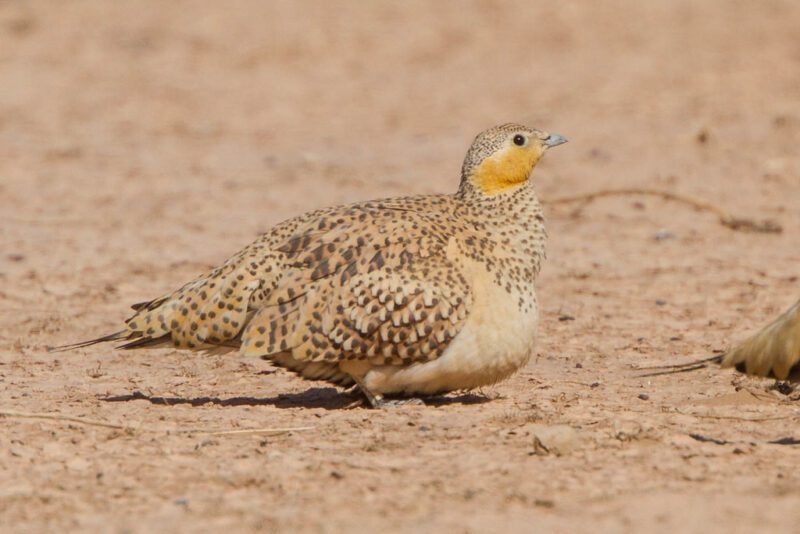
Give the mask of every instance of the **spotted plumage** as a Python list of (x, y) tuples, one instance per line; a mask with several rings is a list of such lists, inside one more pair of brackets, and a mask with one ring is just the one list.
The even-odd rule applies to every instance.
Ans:
[(308, 378), (326, 380), (342, 385), (358, 385), (373, 404), (379, 404), (385, 394), (417, 395), (473, 388), (505, 379), (527, 361), (535, 336), (537, 312), (534, 284), (544, 256), (545, 232), (542, 211), (529, 179), (533, 167), (548, 148), (565, 142), (560, 136), (509, 123), (480, 133), (465, 156), (459, 190), (453, 195), (416, 196), (364, 202), (316, 210), (279, 224), (221, 265), (171, 293), (136, 306), (123, 331), (75, 346), (124, 339), (123, 349), (170, 345), (177, 348), (201, 350), (238, 349), (244, 355), (262, 357)]
[(800, 377), (800, 300), (760, 330), (726, 352), (712, 357), (679, 364), (650, 367), (656, 371), (643, 376), (653, 376), (689, 372), (704, 368), (712, 364), (718, 364), (724, 368), (735, 367), (738, 371), (757, 376), (773, 377), (779, 380), (788, 380), (796, 382)]
[(800, 300), (769, 324), (752, 336), (733, 348), (719, 359), (723, 367), (736, 367), (747, 373), (762, 376), (767, 376), (771, 375), (783, 381), (793, 375), (796, 380), (800, 375)]

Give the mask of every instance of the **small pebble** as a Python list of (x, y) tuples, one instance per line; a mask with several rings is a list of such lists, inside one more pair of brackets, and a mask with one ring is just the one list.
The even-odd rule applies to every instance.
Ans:
[(532, 437), (533, 454), (540, 455), (544, 455), (553, 454), (557, 456), (561, 456), (569, 453), (576, 449), (582, 443), (582, 438), (576, 429), (566, 425), (553, 425), (531, 424), (524, 427), (520, 431)]
[(676, 237), (673, 233), (668, 230), (664, 229), (661, 229), (654, 234), (654, 239), (657, 241), (661, 241), (669, 239)]
[(575, 364), (575, 368), (581, 369), (582, 367), (583, 369), (583, 365), (579, 362)]
[(645, 401), (648, 400), (649, 400), (649, 395), (645, 393), (642, 393), (638, 395), (638, 398)]
[(661, 299), (657, 299), (654, 303), (658, 306), (663, 306), (667, 304), (667, 301)]

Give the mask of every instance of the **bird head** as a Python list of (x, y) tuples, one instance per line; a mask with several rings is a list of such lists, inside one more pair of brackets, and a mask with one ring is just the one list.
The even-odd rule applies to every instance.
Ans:
[(506, 124), (485, 130), (476, 137), (466, 155), (462, 169), (462, 189), (468, 187), (487, 196), (493, 196), (514, 189), (528, 180), (534, 167), (548, 149), (566, 142), (565, 137), (516, 124)]

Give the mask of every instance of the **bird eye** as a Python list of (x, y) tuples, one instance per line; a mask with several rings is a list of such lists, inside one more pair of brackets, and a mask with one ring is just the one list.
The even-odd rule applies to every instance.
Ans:
[(514, 136), (513, 141), (515, 145), (519, 146), (523, 146), (526, 144), (527, 140), (525, 136), (521, 134), (518, 134)]

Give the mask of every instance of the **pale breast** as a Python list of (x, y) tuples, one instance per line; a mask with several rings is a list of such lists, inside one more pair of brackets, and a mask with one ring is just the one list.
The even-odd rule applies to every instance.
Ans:
[(533, 286), (525, 287), (521, 291), (500, 286), (481, 264), (467, 260), (465, 268), (473, 282), (474, 307), (463, 328), (442, 355), (435, 360), (403, 368), (390, 366), (373, 367), (365, 376), (365, 385), (371, 390), (378, 393), (432, 394), (456, 390), (471, 389), (496, 383), (508, 377), (528, 362), (535, 340), (538, 321), (538, 312)]

